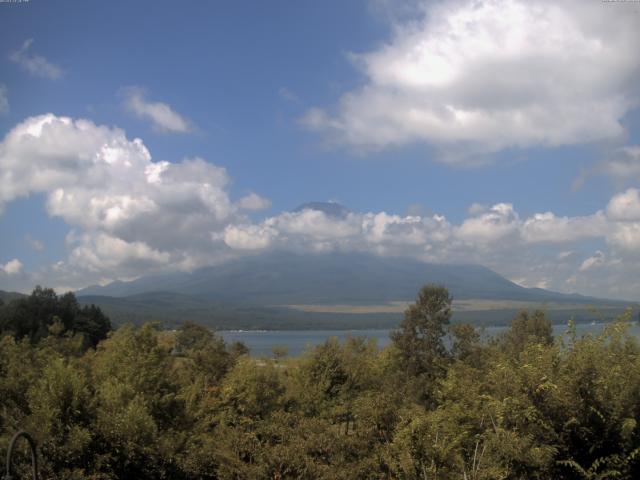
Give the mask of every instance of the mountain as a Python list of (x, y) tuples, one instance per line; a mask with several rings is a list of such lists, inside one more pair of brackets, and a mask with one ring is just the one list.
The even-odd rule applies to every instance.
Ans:
[(270, 306), (298, 304), (379, 304), (387, 302), (413, 300), (421, 286), (428, 283), (443, 284), (456, 300), (475, 299), (572, 303), (592, 303), (598, 299), (574, 294), (564, 294), (536, 288), (523, 288), (485, 267), (476, 265), (429, 264), (406, 258), (390, 258), (358, 253), (337, 253), (308, 255), (280, 252), (273, 252), (233, 260), (217, 266), (203, 268), (190, 273), (178, 273), (150, 276), (129, 282), (114, 282), (105, 286), (93, 286), (77, 291), (78, 296), (94, 295), (120, 297), (153, 292), (168, 292), (190, 296), (209, 301), (258, 306)]
[(11, 292), (0, 290), (0, 302), (7, 303), (15, 299), (21, 298), (25, 296), (24, 294), (16, 292)]
[[(284, 252), (272, 252), (233, 260), (217, 266), (202, 268), (190, 273), (178, 273), (148, 276), (129, 282), (114, 282), (105, 286), (92, 286), (76, 292), (80, 303), (99, 305), (116, 323), (156, 320), (168, 327), (176, 326), (187, 319), (222, 329), (335, 329), (392, 328), (400, 321), (405, 304), (414, 300), (420, 287), (428, 283), (442, 284), (448, 288), (454, 299), (454, 320), (489, 325), (506, 325), (521, 308), (544, 308), (551, 322), (564, 323), (571, 317), (580, 322), (612, 318), (622, 313), (629, 302), (606, 300), (574, 294), (564, 294), (537, 288), (523, 288), (484, 266), (423, 263), (412, 259), (380, 257), (361, 253), (299, 254)], [(595, 305), (600, 313), (590, 312), (589, 305)]]

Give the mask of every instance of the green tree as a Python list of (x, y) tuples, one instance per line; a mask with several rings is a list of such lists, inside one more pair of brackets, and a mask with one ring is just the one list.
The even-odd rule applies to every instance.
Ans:
[(80, 306), (74, 294), (70, 292), (58, 296), (53, 289), (37, 286), (29, 296), (12, 300), (2, 308), (2, 314), (0, 318), (0, 332), (13, 335), (17, 339), (28, 338), (32, 343), (36, 343), (50, 335), (50, 328), (55, 322), (59, 322), (63, 328), (63, 331), (72, 334), (82, 334), (85, 339), (85, 345), (95, 347), (99, 341), (105, 339), (111, 328), (110, 321), (99, 308), (93, 305), (87, 306)]
[(482, 360), (482, 346), (480, 340), (480, 335), (472, 324), (460, 323), (451, 326), (450, 331), (452, 338), (452, 346), (451, 353), (453, 357), (474, 366), (479, 366)]
[(425, 285), (420, 291), (415, 303), (406, 310), (399, 328), (391, 333), (391, 338), (397, 353), (397, 361), (400, 371), (404, 373), (406, 379), (414, 379), (418, 382), (413, 382), (423, 400), (427, 400), (431, 397), (435, 381), (445, 375), (448, 355), (443, 341), (452, 313), (451, 309), (452, 299), (446, 287), (434, 285)]
[(552, 326), (544, 312), (540, 310), (535, 310), (532, 314), (528, 310), (521, 310), (513, 320), (509, 329), (504, 335), (503, 340), (505, 348), (514, 354), (521, 352), (528, 343), (538, 343), (546, 345), (552, 345), (554, 341), (553, 330)]

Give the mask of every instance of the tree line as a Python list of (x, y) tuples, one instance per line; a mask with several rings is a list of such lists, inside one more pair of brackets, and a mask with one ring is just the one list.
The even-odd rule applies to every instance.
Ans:
[(484, 341), (471, 324), (451, 324), (451, 298), (445, 287), (423, 286), (386, 348), (380, 350), (372, 340), (355, 337), (341, 343), (332, 338), (295, 358), (287, 358), (284, 351), (276, 351), (273, 358), (253, 359), (242, 344), (229, 345), (209, 329), (186, 321), (177, 332), (163, 331), (158, 325), (124, 326), (112, 331), (108, 320), (96, 307), (79, 307), (72, 294), (58, 296), (46, 289), (36, 289), (31, 296), (0, 305), (0, 445), (5, 448), (12, 433), (25, 428), (37, 441), (42, 461), (42, 478), (61, 479), (386, 479), (587, 479), (640, 478), (640, 345), (629, 332), (629, 314), (608, 325), (601, 334), (578, 337), (570, 322), (565, 335), (555, 338), (543, 312), (521, 312), (504, 334)]

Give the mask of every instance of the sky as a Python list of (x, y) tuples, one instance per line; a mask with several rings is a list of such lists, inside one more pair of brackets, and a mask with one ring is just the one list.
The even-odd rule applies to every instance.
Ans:
[[(425, 262), (482, 264), (524, 286), (640, 301), (640, 3), (581, 0), (304, 1), (62, 2), (32, 0), (0, 3), (0, 289), (28, 292), (37, 284), (68, 290), (161, 272), (185, 271), (275, 249), (299, 252), (357, 251), (386, 256), (408, 256)], [(342, 217), (295, 207), (311, 201), (338, 202), (350, 210)]]

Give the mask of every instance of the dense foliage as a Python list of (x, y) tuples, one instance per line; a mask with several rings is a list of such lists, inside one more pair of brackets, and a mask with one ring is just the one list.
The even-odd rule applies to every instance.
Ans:
[[(570, 323), (565, 336), (554, 339), (543, 312), (522, 312), (503, 336), (486, 341), (470, 325), (449, 325), (451, 298), (443, 288), (426, 286), (406, 314), (389, 347), (381, 350), (373, 342), (355, 337), (341, 344), (334, 339), (309, 350), (300, 358), (288, 359), (280, 349), (272, 359), (251, 359), (241, 345), (229, 346), (207, 329), (187, 322), (178, 333), (162, 331), (152, 324), (122, 327), (86, 351), (78, 337), (50, 328), (48, 334), (5, 336), (0, 343), (0, 444), (5, 447), (11, 434), (21, 427), (31, 431), (41, 447), (43, 478), (70, 479), (423, 479), (575, 479), (640, 478), (640, 345), (627, 331), (629, 319), (624, 317), (607, 327), (601, 335), (577, 338)], [(448, 332), (451, 342), (442, 341)]]
[(48, 289), (37, 286), (30, 295), (15, 299), (5, 304), (0, 301), (0, 333), (9, 334), (19, 340), (23, 338), (29, 339), (32, 343), (36, 343), (52, 334), (58, 335), (62, 334), (82, 336), (85, 345), (95, 347), (99, 341), (104, 340), (111, 329), (110, 320), (102, 313), (101, 309), (93, 305), (80, 306), (72, 291), (58, 297), (53, 289)]

